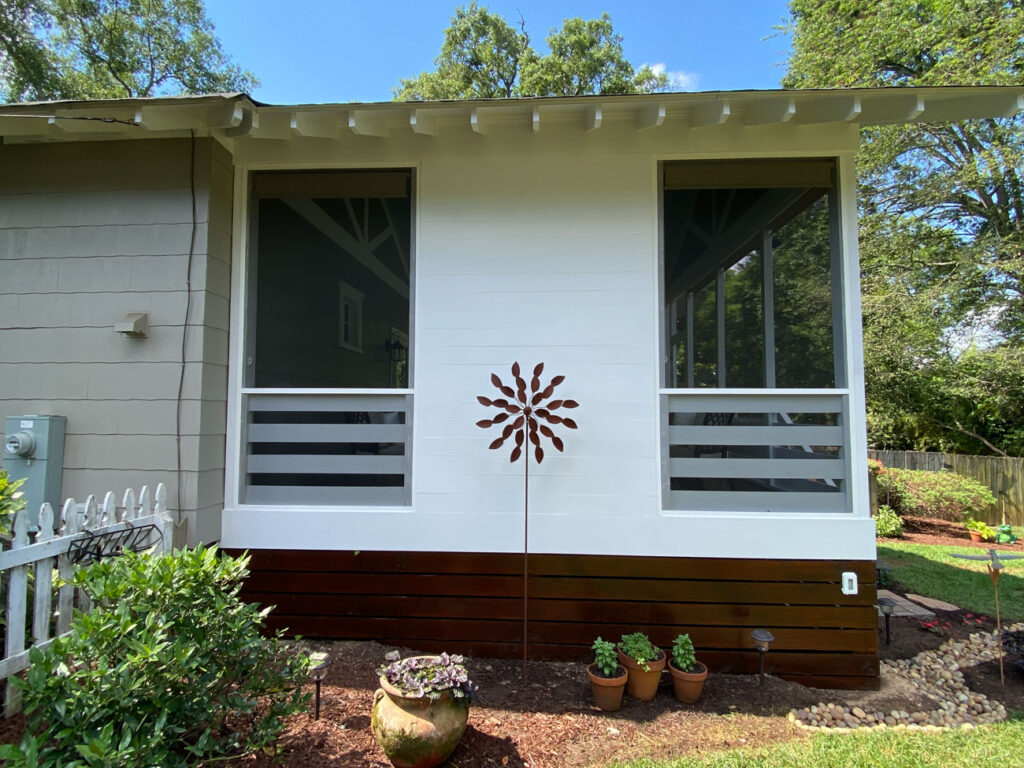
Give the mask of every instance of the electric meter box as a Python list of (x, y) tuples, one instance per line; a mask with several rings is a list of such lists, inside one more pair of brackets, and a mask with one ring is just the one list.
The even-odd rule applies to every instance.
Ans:
[(55, 525), (60, 513), (66, 417), (54, 415), (23, 415), (6, 417), (3, 445), (3, 466), (11, 481), (21, 478), (26, 478), (21, 488), (32, 527), (37, 526), (39, 509), (44, 502), (49, 502), (55, 511)]

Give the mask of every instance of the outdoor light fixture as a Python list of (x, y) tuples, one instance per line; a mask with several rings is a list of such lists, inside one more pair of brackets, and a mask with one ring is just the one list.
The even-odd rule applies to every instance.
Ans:
[(318, 720), (320, 715), (321, 684), (326, 677), (327, 670), (332, 661), (331, 655), (323, 652), (314, 652), (309, 655), (310, 666), (309, 673), (311, 679), (315, 685), (315, 713), (314, 718)]
[(878, 605), (885, 619), (886, 639), (885, 643), (888, 647), (890, 643), (890, 620), (896, 606), (896, 602), (892, 598), (886, 597), (882, 597), (878, 599)]
[(750, 634), (760, 655), (760, 680), (759, 684), (762, 688), (765, 683), (765, 656), (769, 649), (770, 645), (775, 639), (772, 633), (765, 629), (756, 629)]

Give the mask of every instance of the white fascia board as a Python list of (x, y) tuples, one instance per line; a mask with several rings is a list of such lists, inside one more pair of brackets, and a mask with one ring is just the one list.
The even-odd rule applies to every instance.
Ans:
[[(780, 514), (771, 516), (735, 513), (665, 513), (654, 517), (598, 516), (531, 514), (529, 548), (532, 553), (757, 559), (876, 560), (874, 520), (845, 514), (825, 515)], [(241, 506), (223, 511), (221, 547), (247, 549), (493, 552), (522, 552), (524, 518), (519, 514), (425, 514), (413, 508), (279, 508)], [(284, 513), (289, 525), (279, 524)]]

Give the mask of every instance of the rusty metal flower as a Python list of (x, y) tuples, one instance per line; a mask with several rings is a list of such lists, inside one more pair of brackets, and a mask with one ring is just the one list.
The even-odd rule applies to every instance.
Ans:
[(577, 429), (577, 424), (573, 419), (555, 414), (556, 410), (577, 408), (579, 404), (571, 399), (550, 399), (556, 387), (564, 381), (565, 376), (554, 376), (546, 387), (541, 387), (540, 376), (545, 365), (539, 362), (534, 369), (528, 392), (527, 382), (521, 375), (519, 363), (515, 362), (511, 367), (515, 388), (505, 385), (497, 374), (491, 374), (491, 383), (506, 397), (493, 400), (479, 395), (477, 400), (485, 407), (496, 407), (502, 410), (495, 418), (476, 421), (477, 427), (486, 428), (505, 423), (501, 435), (488, 446), (493, 450), (499, 449), (509, 438), (514, 438), (514, 446), (510, 456), (510, 462), (518, 461), (523, 452), (523, 447), (527, 440), (534, 446), (534, 455), (538, 464), (542, 462), (544, 453), (541, 443), (541, 436), (548, 438), (556, 449), (561, 452), (564, 448), (563, 442), (547, 424), (562, 425), (570, 429)]

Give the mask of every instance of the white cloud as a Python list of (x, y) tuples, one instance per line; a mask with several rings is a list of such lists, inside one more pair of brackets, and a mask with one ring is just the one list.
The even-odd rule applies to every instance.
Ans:
[(698, 73), (679, 70), (668, 70), (665, 63), (661, 62), (648, 65), (654, 74), (659, 75), (663, 74), (667, 76), (671, 90), (696, 90), (699, 77)]

